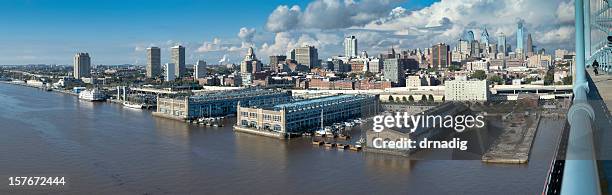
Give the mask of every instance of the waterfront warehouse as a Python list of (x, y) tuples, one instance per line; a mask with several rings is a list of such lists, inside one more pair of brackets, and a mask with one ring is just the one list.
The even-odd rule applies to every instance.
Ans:
[(256, 107), (239, 104), (238, 108), (237, 122), (234, 129), (237, 131), (269, 136), (283, 138), (315, 130), (321, 127), (322, 116), (323, 118), (323, 125), (330, 125), (336, 122), (340, 122), (360, 117), (367, 117), (375, 114), (379, 109), (378, 95), (337, 95), (310, 99), (300, 100), (268, 107)]
[(157, 103), (157, 110), (154, 114), (157, 116), (183, 120), (188, 120), (203, 117), (213, 117), (224, 116), (236, 113), (236, 108), (239, 101), (241, 105), (250, 106), (268, 106), (280, 104), (288, 102), (291, 100), (291, 92), (289, 91), (274, 90), (268, 89), (241, 89), (237, 90), (219, 91), (178, 98), (163, 98), (159, 97)]

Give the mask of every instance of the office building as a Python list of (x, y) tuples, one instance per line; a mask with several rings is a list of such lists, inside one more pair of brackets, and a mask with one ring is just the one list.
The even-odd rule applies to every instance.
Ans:
[(256, 89), (241, 89), (237, 90), (231, 90), (210, 92), (187, 97), (171, 98), (158, 98), (157, 103), (157, 109), (154, 115), (181, 120), (190, 119), (194, 119), (202, 117), (218, 117), (236, 113), (238, 103), (244, 106), (268, 106), (281, 104), (291, 100), (291, 92), (287, 91)]
[(389, 59), (385, 59), (383, 63), (384, 76), (385, 80), (389, 81), (393, 83), (397, 86), (404, 86), (405, 78), (405, 69), (402, 64), (399, 58), (391, 58)]
[(519, 21), (517, 24), (517, 44), (516, 53), (518, 53), (523, 54), (524, 52), (524, 44), (523, 46), (524, 40), (524, 26), (523, 21)]
[(507, 46), (506, 38), (505, 34), (501, 33), (500, 34), (498, 38), (498, 52), (503, 54), (503, 56), (507, 56)]
[(240, 66), (240, 72), (243, 73), (254, 73), (262, 71), (263, 67), (262, 63), (257, 58), (252, 47), (249, 47), (245, 56)]
[(527, 56), (530, 56), (534, 55), (534, 48), (531, 35), (532, 34), (528, 34), (527, 39), (526, 48), (526, 52)]
[(198, 60), (196, 64), (194, 66), (194, 78), (197, 79), (202, 79), (206, 77), (207, 73), (206, 62), (202, 60)]
[(432, 67), (439, 68), (446, 68), (450, 65), (449, 46), (443, 43), (440, 43), (433, 46), (432, 45), (432, 49), (431, 58), (430, 56), (431, 61), (430, 63)]
[(345, 56), (351, 58), (357, 57), (358, 48), (357, 45), (357, 40), (355, 36), (349, 36), (344, 39), (344, 46)]
[(287, 56), (281, 55), (275, 55), (273, 56), (269, 56), (269, 67), (271, 71), (278, 72), (279, 68), (279, 65), (284, 64), (287, 59)]
[(164, 67), (164, 77), (165, 81), (174, 81), (176, 78), (176, 72), (175, 74), (176, 69), (176, 65), (173, 63), (166, 63)]
[(427, 86), (428, 84), (427, 80), (424, 78), (418, 75), (414, 75), (412, 76), (408, 76), (406, 79), (406, 87), (411, 88), (417, 88), (421, 86)]
[(319, 67), (318, 60), (318, 53), (317, 49), (313, 46), (306, 45), (306, 46), (296, 48), (295, 51), (295, 59), (299, 65), (300, 64), (306, 66), (310, 69), (317, 67)]
[(172, 62), (175, 66), (175, 70), (174, 72), (176, 77), (179, 78), (185, 75), (186, 74), (185, 59), (185, 47), (181, 46), (182, 45), (178, 45), (176, 46), (171, 48), (172, 58)]
[(451, 81), (445, 81), (445, 100), (448, 101), (488, 101), (489, 97), (489, 89), (488, 84), (486, 80), (455, 80)]
[(161, 66), (161, 52), (159, 47), (150, 47), (148, 48), (147, 49), (147, 58), (146, 77), (149, 78), (155, 78), (160, 76), (162, 67)]
[(253, 107), (240, 104), (237, 111), (237, 122), (234, 128), (237, 131), (245, 132), (274, 137), (283, 138), (293, 135), (298, 135), (304, 132), (311, 132), (320, 128), (322, 124), (327, 125), (361, 117), (367, 117), (374, 114), (378, 111), (379, 101), (378, 95), (337, 95), (318, 98), (295, 101), (277, 105)]
[(74, 57), (74, 61), (73, 65), (74, 71), (73, 69), (74, 78), (77, 79), (87, 78), (91, 77), (91, 61), (90, 57), (88, 53), (77, 53)]

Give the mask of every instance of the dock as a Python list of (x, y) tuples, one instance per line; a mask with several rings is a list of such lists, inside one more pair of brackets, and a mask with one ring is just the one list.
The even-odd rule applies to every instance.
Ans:
[(530, 115), (526, 116), (522, 114), (516, 114), (509, 120), (503, 122), (506, 123), (504, 127), (506, 131), (498, 138), (492, 146), (482, 157), (481, 161), (488, 163), (499, 163), (518, 164), (527, 163), (529, 159), (529, 156), (541, 118), (540, 113), (534, 116)]

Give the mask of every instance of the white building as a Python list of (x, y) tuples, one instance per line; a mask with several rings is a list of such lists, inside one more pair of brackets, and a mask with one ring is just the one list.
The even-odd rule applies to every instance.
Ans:
[(176, 77), (175, 72), (175, 64), (173, 63), (166, 63), (164, 67), (165, 70), (164, 71), (165, 74), (164, 75), (165, 81), (174, 81)]
[(73, 74), (74, 78), (79, 79), (85, 78), (91, 76), (90, 71), (91, 73), (91, 59), (88, 53), (77, 53), (74, 57), (73, 69)]
[(488, 84), (486, 80), (473, 80), (469, 81), (459, 80), (454, 80), (452, 81), (447, 81), (445, 84), (445, 100), (450, 101), (488, 101), (489, 97), (489, 88)]
[(206, 62), (202, 60), (198, 60), (198, 61), (194, 66), (194, 78), (197, 79), (203, 78), (206, 77), (207, 70), (206, 67)]
[(408, 76), (406, 79), (406, 87), (411, 88), (417, 88), (421, 86), (427, 86), (428, 84), (427, 80), (426, 79), (421, 77), (417, 75), (413, 75), (415, 76)]
[(466, 67), (468, 71), (472, 71), (481, 70), (487, 72), (489, 72), (489, 65), (490, 65), (488, 60), (481, 60), (477, 61), (467, 62)]
[(344, 44), (345, 56), (348, 57), (356, 57), (358, 56), (357, 52), (358, 50), (357, 44), (357, 40), (355, 36), (349, 36), (344, 39)]

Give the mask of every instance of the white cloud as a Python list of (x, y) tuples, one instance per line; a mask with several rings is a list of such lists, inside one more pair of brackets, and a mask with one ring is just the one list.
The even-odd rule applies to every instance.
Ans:
[(300, 6), (295, 5), (290, 8), (285, 5), (281, 5), (276, 8), (270, 15), (266, 24), (266, 28), (270, 31), (275, 32), (281, 32), (289, 30), (294, 28), (298, 24), (299, 18), (301, 14)]
[(545, 44), (551, 44), (561, 42), (570, 42), (573, 40), (574, 36), (575, 28), (572, 26), (564, 26), (547, 32), (539, 33), (537, 34), (541, 36), (536, 37), (539, 42)]
[(347, 0), (343, 1), (337, 0), (315, 0), (307, 5), (303, 12), (299, 6), (295, 5), (290, 8), (286, 5), (279, 6), (269, 15), (266, 25), (266, 29), (273, 32), (280, 32), (298, 29), (339, 29), (357, 26), (361, 26), (385, 16), (400, 1), (396, 0), (365, 0), (357, 2)]
[(255, 35), (256, 31), (254, 28), (250, 28), (242, 27), (239, 31), (238, 36), (241, 40), (248, 43), (252, 43), (253, 39)]

